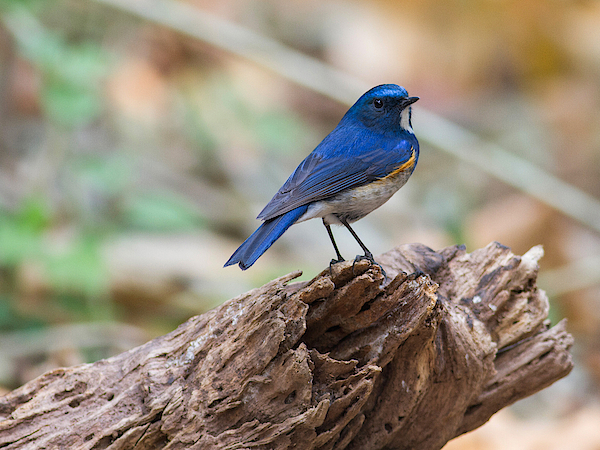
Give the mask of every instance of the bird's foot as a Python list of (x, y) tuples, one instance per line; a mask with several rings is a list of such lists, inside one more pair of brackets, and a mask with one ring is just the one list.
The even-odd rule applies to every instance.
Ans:
[(332, 274), (332, 269), (333, 265), (334, 265), (338, 263), (343, 262), (346, 260), (342, 257), (338, 259), (331, 259), (331, 260), (329, 264), (329, 270), (331, 276)]
[(386, 273), (384, 269), (381, 264), (376, 261), (375, 260), (371, 252), (366, 252), (365, 255), (357, 255), (354, 260), (352, 268), (353, 270), (353, 275), (354, 273), (354, 267), (356, 263), (362, 260), (367, 260), (369, 261), (371, 265), (375, 265), (379, 267), (386, 280), (388, 278)]
[(423, 271), (418, 268), (416, 268), (412, 275), (414, 275), (414, 277), (415, 279), (426, 275)]

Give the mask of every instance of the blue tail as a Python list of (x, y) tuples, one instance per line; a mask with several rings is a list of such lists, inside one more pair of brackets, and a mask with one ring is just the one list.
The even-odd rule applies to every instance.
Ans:
[(309, 205), (303, 205), (275, 218), (266, 221), (248, 238), (244, 242), (234, 253), (224, 265), (226, 267), (237, 263), (242, 270), (245, 270), (252, 266), (261, 255), (292, 225), (307, 211)]

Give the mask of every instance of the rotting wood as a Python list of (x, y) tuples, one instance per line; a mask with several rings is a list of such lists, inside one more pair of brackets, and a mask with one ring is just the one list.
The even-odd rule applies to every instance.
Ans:
[(535, 286), (541, 249), (536, 246), (520, 258), (500, 244), (493, 243), (470, 254), (458, 245), (436, 252), (420, 244), (402, 245), (377, 258), (389, 275), (385, 280), (379, 268), (365, 261), (336, 264), (308, 282), (290, 283), (300, 272), (289, 274), (229, 301), (214, 310), (190, 319), (172, 332), (115, 357), (95, 363), (50, 371), (0, 399), (0, 449), (287, 449), (440, 449), (449, 439), (482, 425), (498, 410), (545, 387), (569, 373), (573, 365), (568, 351), (573, 340), (565, 329), (565, 322), (549, 327), (547, 297)]

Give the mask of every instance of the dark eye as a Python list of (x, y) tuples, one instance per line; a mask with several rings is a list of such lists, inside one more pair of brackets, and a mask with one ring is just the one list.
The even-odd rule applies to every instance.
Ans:
[(379, 98), (375, 98), (373, 101), (373, 106), (376, 108), (374, 109), (379, 109), (383, 108), (383, 100)]

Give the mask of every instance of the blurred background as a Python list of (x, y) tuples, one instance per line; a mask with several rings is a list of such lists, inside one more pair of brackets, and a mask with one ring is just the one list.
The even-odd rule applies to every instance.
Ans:
[[(413, 111), (415, 131), (421, 142), (421, 159), (411, 181), (385, 205), (354, 227), (375, 255), (406, 242), (421, 242), (435, 249), (464, 242), (470, 252), (496, 239), (520, 255), (539, 243), (545, 248), (538, 285), (549, 293), (553, 323), (566, 316), (575, 339), (576, 369), (566, 379), (500, 413), (480, 429), (449, 443), (450, 449), (600, 449), (600, 202), (600, 1), (493, 0), (464, 1), (202, 0), (0, 0), (0, 387), (7, 391), (54, 367), (90, 362), (116, 354), (174, 329), (180, 323), (254, 287), (298, 268), (308, 280), (328, 265), (334, 251), (319, 220), (293, 226), (249, 271), (221, 267), (238, 245), (259, 225), (256, 215), (305, 156), (335, 126), (348, 107), (364, 90), (381, 83), (399, 83), (421, 99)], [(348, 258), (361, 251), (345, 229), (334, 230), (342, 253)], [(462, 153), (462, 142), (471, 142), (470, 152)]]

